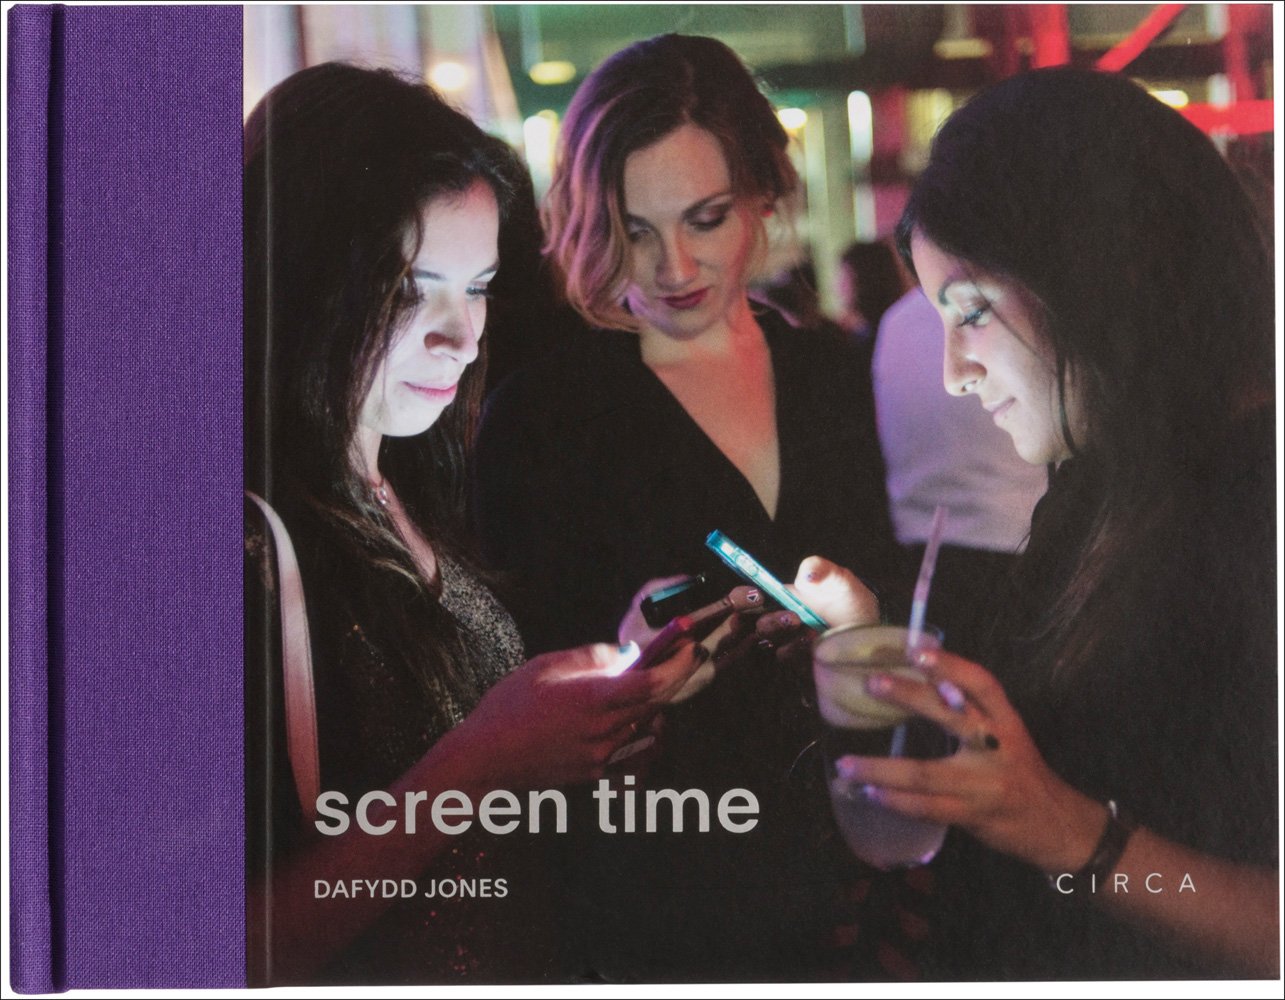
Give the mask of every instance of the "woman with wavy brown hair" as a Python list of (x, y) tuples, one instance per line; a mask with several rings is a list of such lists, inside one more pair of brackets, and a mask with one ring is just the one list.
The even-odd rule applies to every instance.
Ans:
[[(723, 530), (772, 569), (783, 570), (811, 551), (839, 552), (872, 581), (882, 581), (896, 564), (873, 416), (854, 360), (833, 334), (792, 328), (776, 313), (751, 301), (748, 286), (767, 249), (769, 219), (788, 214), (798, 182), (775, 111), (731, 49), (713, 38), (666, 35), (638, 43), (608, 58), (579, 87), (563, 123), (555, 174), (544, 208), (549, 258), (564, 280), (567, 299), (594, 329), (502, 385), (490, 399), (479, 445), (478, 516), (487, 555), (523, 588), (511, 604), (528, 643), (538, 650), (610, 635), (638, 587), (650, 579), (706, 572), (717, 594), (737, 582), (703, 546), (710, 531)], [(760, 825), (748, 835), (687, 834), (665, 841), (600, 843), (596, 868), (576, 901), (598, 974), (752, 978), (817, 975), (833, 915), (799, 888), (843, 861), (825, 845), (794, 762), (813, 737), (798, 678), (757, 652), (721, 670), (711, 662), (667, 714), (666, 750), (650, 783), (675, 788), (751, 788), (763, 803)], [(609, 900), (587, 883), (609, 879), (624, 883)]]

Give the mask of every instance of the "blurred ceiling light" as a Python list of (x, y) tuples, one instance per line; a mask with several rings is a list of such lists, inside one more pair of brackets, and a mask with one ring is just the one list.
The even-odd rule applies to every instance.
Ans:
[(933, 50), (936, 57), (942, 60), (976, 58), (984, 58), (991, 55), (992, 47), (988, 41), (975, 36), (973, 21), (973, 12), (970, 5), (952, 3), (943, 5), (943, 25), (941, 37), (934, 44)]
[(537, 62), (531, 66), (528, 72), (532, 81), (541, 85), (555, 85), (567, 83), (575, 78), (577, 70), (573, 63), (563, 60)]
[(781, 124), (787, 131), (794, 132), (804, 127), (808, 117), (806, 111), (800, 108), (784, 108), (777, 111), (777, 117)]
[(905, 138), (898, 158), (904, 170), (911, 175), (919, 173), (927, 165), (928, 151), (935, 132), (954, 109), (954, 102), (950, 91), (943, 89), (910, 91), (905, 98)]
[(525, 119), (523, 123), (523, 134), (528, 160), (542, 164), (551, 160), (558, 118), (554, 112), (546, 110)]
[(992, 54), (992, 44), (983, 38), (969, 38), (943, 38), (934, 43), (933, 51), (938, 58), (945, 59), (986, 58)]
[(451, 61), (442, 61), (433, 65), (429, 71), (429, 80), (434, 86), (443, 91), (450, 92), (460, 91), (467, 85), (469, 77), (469, 69), (459, 62)]
[(1174, 108), (1181, 108), (1189, 105), (1189, 96), (1185, 91), (1178, 89), (1150, 89), (1149, 93), (1162, 102)]
[(851, 150), (853, 161), (862, 168), (868, 165), (873, 156), (873, 118), (871, 101), (867, 93), (860, 91), (853, 91), (848, 94), (847, 100), (848, 122)]
[(524, 153), (538, 199), (544, 196), (551, 184), (558, 127), (558, 116), (554, 111), (545, 109), (524, 120), (522, 128)]
[(1207, 81), (1207, 99), (1210, 104), (1216, 107), (1227, 107), (1232, 101), (1232, 92), (1229, 76), (1221, 73), (1210, 76)]

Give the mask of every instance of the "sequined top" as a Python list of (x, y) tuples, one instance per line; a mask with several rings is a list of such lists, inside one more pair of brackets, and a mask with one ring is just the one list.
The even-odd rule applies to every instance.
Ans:
[[(397, 983), (539, 981), (551, 967), (547, 943), (530, 929), (530, 901), (539, 900), (543, 878), (534, 844), (519, 835), (498, 839), (470, 832), (419, 876), (417, 897), (401, 900), (341, 954), (326, 959), (315, 983)], [(388, 788), (432, 747), (446, 729), (440, 718), (462, 721), (476, 702), (440, 686), (430, 707), (423, 683), (396, 668), (394, 659), (381, 654), (380, 640), (354, 621), (326, 620), (305, 571), (314, 661), (322, 790), (344, 792), (351, 806), (366, 791)], [(275, 553), (267, 527), (257, 509), (247, 507), (245, 545), (247, 685), (246, 694), (247, 876), (263, 880), (271, 867), (318, 838), (300, 808), (286, 749)], [(480, 695), (523, 661), (523, 646), (512, 619), (484, 583), (457, 561), (439, 554), (440, 604), (458, 625), (468, 657), (465, 667)], [(479, 882), (488, 878), (520, 883), (528, 901), (513, 898), (465, 899), (423, 895), (444, 882)], [(250, 979), (256, 985), (275, 985), (255, 977), (255, 957), (251, 956)], [(518, 926), (529, 948), (514, 947)], [(352, 878), (371, 877), (372, 873), (352, 872)], [(427, 789), (430, 798), (446, 789)]]
[[(385, 788), (407, 770), (444, 734), (439, 712), (426, 711), (423, 688), (380, 652), (380, 644), (355, 622), (339, 638), (339, 655), (316, 661), (316, 677), (323, 789), (343, 790), (351, 798), (373, 788)], [(487, 587), (463, 566), (443, 555), (438, 558), (441, 586), (440, 603), (459, 626), (469, 658), (465, 665), (477, 691), (484, 692), (523, 661), (523, 646), (512, 619)], [(433, 684), (433, 699), (455, 726), (475, 705), (439, 682)]]

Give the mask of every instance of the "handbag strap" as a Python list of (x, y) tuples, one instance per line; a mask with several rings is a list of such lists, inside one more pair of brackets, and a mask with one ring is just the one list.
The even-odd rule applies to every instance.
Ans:
[(288, 754), (303, 815), (310, 821), (317, 818), (317, 799), (320, 792), (320, 771), (315, 688), (304, 589), (295, 551), (287, 529), (274, 509), (258, 495), (246, 490), (246, 494), (261, 509), (273, 535), (276, 554), (282, 642), (282, 659)]

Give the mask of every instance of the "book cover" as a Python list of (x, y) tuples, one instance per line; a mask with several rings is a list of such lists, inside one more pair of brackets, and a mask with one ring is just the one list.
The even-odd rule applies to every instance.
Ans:
[[(650, 910), (649, 924), (638, 926), (638, 940), (631, 940), (627, 933), (622, 934), (619, 925), (605, 926), (612, 921), (619, 921), (621, 913), (632, 912), (628, 901), (611, 900), (612, 890), (618, 886), (621, 894), (626, 896), (639, 890), (638, 867), (640, 857), (648, 857), (646, 848), (640, 854), (634, 841), (651, 838), (650, 860), (657, 868), (654, 883), (641, 891), (653, 891), (660, 895), (672, 888), (659, 870), (660, 866), (676, 869), (686, 863), (686, 871), (693, 871), (700, 866), (692, 864), (692, 858), (700, 856), (699, 843), (701, 837), (709, 834), (688, 829), (670, 831), (672, 837), (665, 839), (664, 831), (657, 832), (648, 827), (646, 817), (637, 821), (642, 825), (629, 832), (616, 824), (616, 819), (607, 806), (608, 801), (621, 805), (626, 799), (625, 790), (612, 790), (595, 804), (604, 806), (601, 811), (577, 809), (574, 802), (570, 803), (566, 832), (552, 832), (546, 828), (532, 834), (538, 844), (553, 854), (564, 854), (561, 871), (553, 877), (555, 882), (580, 882), (568, 891), (564, 885), (550, 884), (547, 875), (533, 876), (505, 859), (501, 839), (492, 838), (484, 850), (461, 846), (461, 851), (468, 853), (475, 867), (469, 868), (462, 858), (448, 857), (443, 861), (430, 863), (422, 877), (409, 879), (389, 878), (373, 872), (367, 877), (354, 867), (352, 875), (346, 878), (323, 877), (312, 880), (313, 908), (309, 919), (320, 920), (319, 915), (329, 913), (337, 915), (368, 904), (370, 896), (396, 897), (400, 908), (409, 913), (412, 908), (410, 903), (400, 901), (424, 897), (431, 902), (418, 901), (423, 914), (418, 918), (411, 916), (404, 922), (417, 924), (422, 938), (440, 942), (442, 927), (449, 941), (458, 945), (458, 970), (452, 964), (433, 957), (431, 949), (421, 945), (422, 975), (432, 981), (449, 981), (457, 971), (466, 971), (482, 978), (506, 979), (506, 974), (498, 964), (491, 964), (485, 957), (475, 966), (471, 946), (467, 944), (467, 929), (454, 925), (446, 914), (464, 909), (464, 904), (457, 905), (453, 897), (444, 897), (443, 885), (449, 886), (452, 893), (464, 894), (466, 885), (479, 896), (479, 901), (467, 905), (483, 915), (481, 923), (492, 924), (492, 930), (512, 919), (513, 900), (509, 896), (481, 901), (485, 882), (492, 886), (503, 879), (507, 891), (513, 896), (532, 893), (532, 886), (537, 887), (536, 893), (546, 901), (552, 900), (551, 889), (565, 893), (558, 900), (576, 896), (587, 911), (599, 915), (603, 927), (589, 927), (583, 919), (578, 932), (601, 931), (598, 943), (599, 949), (595, 954), (593, 945), (577, 940), (572, 943), (573, 949), (583, 946), (590, 959), (575, 960), (551, 974), (591, 979), (634, 978), (653, 978), (687, 980), (711, 977), (735, 979), (767, 979), (775, 973), (787, 978), (815, 973), (818, 967), (794, 956), (776, 961), (776, 954), (765, 947), (751, 954), (751, 949), (744, 949), (742, 964), (730, 966), (714, 957), (717, 945), (711, 945), (709, 963), (704, 965), (692, 955), (700, 947), (692, 941), (715, 940), (718, 935), (710, 933), (707, 939), (701, 937), (701, 928), (688, 912), (682, 912), (685, 906), (693, 912), (716, 911), (721, 903), (725, 911), (735, 911), (738, 918), (751, 919), (747, 908), (732, 902), (746, 897), (739, 896), (731, 889), (735, 878), (730, 878), (726, 869), (712, 863), (697, 872), (703, 878), (689, 881), (689, 885), (676, 893), (669, 911), (674, 925), (695, 930), (688, 942), (676, 942), (679, 934), (657, 935), (655, 913), (664, 911), (664, 903)], [(525, 385), (526, 395), (517, 394), (518, 403), (514, 403), (515, 395), (511, 387), (501, 389), (498, 395), (492, 398), (490, 419), (494, 420), (502, 407), (517, 406), (522, 415), (520, 419), (512, 419), (504, 426), (515, 434), (516, 446), (504, 447), (493, 441), (491, 449), (482, 448), (481, 462), (512, 461), (519, 471), (507, 479), (503, 476), (494, 477), (508, 489), (513, 489), (513, 496), (533, 500), (532, 506), (548, 503), (540, 494), (540, 490), (548, 490), (548, 494), (568, 502), (561, 512), (574, 530), (564, 530), (562, 525), (549, 525), (548, 536), (565, 541), (583, 527), (588, 531), (601, 531), (601, 526), (591, 522), (595, 515), (587, 506), (577, 506), (574, 497), (564, 496), (558, 492), (561, 487), (555, 477), (541, 478), (540, 464), (552, 458), (564, 463), (560, 468), (573, 469), (574, 463), (566, 458), (567, 454), (579, 451), (594, 457), (593, 469), (603, 478), (615, 481), (621, 508), (638, 515), (636, 523), (655, 533), (646, 537), (657, 546), (664, 544), (663, 540), (673, 523), (658, 515), (652, 523), (646, 519), (649, 512), (622, 483), (629, 483), (629, 460), (637, 459), (640, 466), (647, 469), (664, 469), (662, 461), (649, 464), (654, 457), (644, 449), (652, 440), (648, 435), (657, 425), (641, 422), (629, 428), (637, 433), (637, 439), (623, 456), (609, 456), (609, 460), (620, 457), (621, 461), (613, 464), (610, 460), (596, 464), (603, 456), (603, 450), (594, 436), (600, 433), (607, 438), (613, 433), (612, 421), (621, 414), (631, 412), (630, 407), (643, 408), (638, 401), (646, 397), (660, 411), (667, 401), (662, 395), (647, 397), (630, 377), (609, 348), (599, 345), (585, 348), (585, 357), (593, 360), (581, 362), (586, 373), (580, 381), (559, 368), (559, 363), (568, 362), (567, 368), (574, 367), (574, 359), (568, 361), (567, 355), (555, 355), (552, 361), (537, 366), (533, 386), (530, 378)], [(412, 76), (429, 78), (455, 102), (498, 131), (504, 131), (503, 125), (512, 119), (499, 110), (505, 107), (505, 100), (496, 96), (497, 91), (503, 94), (503, 88), (494, 87), (495, 67), (487, 60), (493, 56), (479, 39), (486, 39), (487, 33), (484, 16), (475, 10), (446, 12), (439, 18), (436, 10), (412, 13), (400, 8), (376, 9), (367, 16), (353, 12), (327, 11), (314, 17), (311, 8), (303, 8), (296, 12), (297, 16), (287, 17), (273, 15), (269, 27), (282, 33), (274, 38), (270, 33), (255, 36), (246, 43), (257, 52), (252, 64), (261, 67), (283, 52), (296, 58), (289, 68), (296, 69), (339, 56), (350, 57), (354, 55), (366, 60), (410, 70)], [(422, 789), (427, 795), (415, 814), (416, 805), (406, 799), (404, 813), (400, 788), (395, 796), (383, 785), (366, 785), (327, 800), (324, 818), (317, 821), (316, 829), (337, 833), (341, 830), (348, 836), (361, 836), (353, 829), (362, 825), (362, 816), (367, 816), (366, 836), (396, 838), (414, 814), (418, 816), (417, 822), (427, 825), (433, 808), (445, 802), (449, 808), (457, 808), (467, 819), (456, 822), (447, 819), (442, 823), (432, 819), (432, 823), (440, 833), (447, 827), (459, 830), (471, 823), (477, 833), (479, 803), (476, 796), (452, 799), (449, 792), (437, 787)], [(895, 976), (896, 961), (884, 957), (886, 940), (871, 941), (872, 926), (861, 918), (856, 918), (842, 928), (850, 935), (853, 945), (847, 956), (850, 960), (846, 966), (841, 960), (834, 965), (832, 979), (890, 976)], [(803, 895), (810, 893), (814, 902), (845, 888), (843, 876), (837, 876), (820, 865), (810, 870), (805, 863), (797, 869), (791, 867), (800, 861), (800, 857), (782, 852), (776, 877), (780, 878), (781, 922), (792, 930), (799, 929), (793, 918), (794, 911), (788, 908), (798, 902), (790, 898), (785, 886), (792, 879), (795, 888), (806, 885), (799, 893)], [(572, 556), (568, 561), (575, 567), (557, 580), (557, 586), (569, 590), (576, 588), (576, 596), (585, 599), (586, 607), (595, 596), (592, 592), (599, 582), (592, 577), (593, 567), (582, 564), (576, 565)], [(548, 149), (540, 143), (547, 142), (550, 133), (542, 130), (541, 122), (551, 122), (551, 117), (537, 115), (523, 124), (527, 153), (533, 159), (534, 172), (539, 174), (537, 153)], [(824, 172), (814, 163), (804, 165), (809, 175), (809, 197), (832, 207), (836, 215), (840, 210), (836, 192), (825, 187)], [(414, 932), (408, 932), (405, 937), (398, 937), (399, 931), (383, 925), (376, 925), (371, 933), (380, 938), (380, 947), (389, 950), (398, 950), (404, 956), (408, 951), (417, 947)], [(332, 962), (330, 970), (317, 973), (323, 982), (330, 973), (340, 980), (350, 976), (377, 977), (381, 969), (369, 964), (371, 951), (365, 949), (362, 961), (368, 962), (357, 973), (341, 959), (337, 970)], [(1143, 891), (1178, 893), (1190, 891), (1182, 885), (1180, 874), (1170, 873), (1168, 884), (1160, 891), (1153, 887), (1166, 883), (1164, 879), (1153, 879)], [(708, 29), (711, 20), (705, 20), (705, 10), (697, 10), (686, 15), (682, 26), (694, 34)], [(886, 900), (886, 912), (898, 912), (903, 928), (915, 924), (913, 907), (898, 909), (906, 899), (899, 898), (895, 900)], [(852, 101), (847, 108), (835, 107), (836, 102), (832, 99), (819, 110), (813, 107), (812, 114), (821, 117), (836, 112), (855, 115)], [(903, 38), (898, 53), (905, 58), (925, 58), (925, 53)], [(1048, 912), (1064, 904), (1057, 894), (1069, 883), (1064, 879), (1058, 887), (1047, 892)], [(698, 790), (715, 801), (720, 793), (732, 789), (732, 783), (722, 788), (709, 781)], [(680, 452), (679, 439), (683, 429), (678, 425), (681, 421), (671, 423), (663, 429), (675, 432), (664, 441)], [(810, 229), (810, 235), (822, 245), (817, 254), (824, 252), (825, 234), (814, 216), (808, 222), (817, 228)], [(555, 546), (551, 545), (541, 552), (562, 569), (567, 566), (559, 561), (565, 554)], [(1068, 964), (1058, 965), (1056, 956), (1051, 956), (1046, 967), (1059, 969), (1058, 975), (1072, 975), (1076, 970)], [(854, 894), (871, 890), (868, 884), (863, 886), (858, 876), (849, 876), (847, 888)], [(545, 55), (557, 52), (557, 45), (551, 29), (542, 39)], [(507, 506), (500, 505), (506, 514), (518, 518), (523, 517), (522, 499)], [(717, 739), (711, 739), (704, 749), (711, 754), (726, 752), (731, 743), (719, 745)], [(770, 8), (754, 8), (753, 15), (763, 19), (760, 24), (770, 21), (777, 11)], [(637, 34), (619, 39), (618, 48), (651, 33), (640, 26)], [(584, 833), (609, 833), (615, 841), (593, 843), (593, 837), (583, 838)], [(760, 872), (747, 868), (739, 873), (747, 884), (760, 877)], [(550, 588), (547, 598), (549, 606), (564, 598), (565, 594)], [(391, 961), (384, 969), (390, 977), (399, 979), (414, 972), (393, 971)], [(1141, 974), (1164, 974), (1155, 968), (1140, 964), (1132, 967)], [(287, 931), (293, 929), (296, 911), (290, 908), (290, 916), (280, 919)], [(523, 19), (520, 33), (524, 39), (531, 41), (531, 23)], [(687, 790), (687, 785), (665, 786), (663, 777), (659, 783), (668, 790), (681, 795)], [(662, 940), (669, 946), (656, 949), (650, 954), (641, 954), (649, 945)], [(862, 192), (875, 198), (893, 198), (889, 192), (876, 190)], [(808, 136), (815, 143), (807, 149), (805, 157), (816, 156), (816, 135), (815, 131)], [(567, 792), (568, 799), (575, 795), (588, 798), (588, 790), (572, 789)], [(877, 42), (887, 45), (889, 38), (875, 39), (873, 35), (866, 41), (873, 49)], [(380, 818), (373, 823), (369, 822), (367, 807), (373, 807)], [(598, 551), (614, 553), (613, 547), (617, 542), (613, 539), (610, 545), (604, 543)], [(556, 429), (544, 438), (539, 431), (546, 423)], [(979, 888), (985, 888), (979, 884), (992, 869), (978, 869)], [(540, 335), (539, 323), (534, 321), (529, 324), (533, 336)], [(550, 444), (547, 438), (556, 437), (559, 432), (563, 434), (563, 442)], [(580, 424), (575, 423), (577, 406), (584, 406)], [(611, 335), (600, 333), (599, 342), (611, 344)], [(521, 481), (529, 475), (538, 484), (533, 488)], [(1016, 68), (1014, 64), (994, 71), (999, 75)], [(644, 808), (641, 786), (639, 788), (638, 809)], [(529, 62), (535, 56), (523, 49), (524, 61)], [(266, 79), (260, 81), (259, 93), (272, 81)], [(724, 774), (737, 773), (737, 765), (725, 769)], [(641, 23), (647, 23), (645, 10), (639, 10)], [(521, 975), (539, 979), (539, 974), (528, 971)], [(1265, 747), (1265, 742), (1249, 752), (1256, 754)], [(364, 47), (354, 42), (354, 38), (361, 38), (367, 43)], [(776, 566), (779, 571), (788, 572), (792, 566)], [(819, 820), (818, 829), (828, 822), (828, 818)], [(447, 800), (436, 798), (443, 791), (448, 796)], [(1090, 918), (1078, 926), (1089, 926), (1093, 922)], [(520, 825), (530, 818), (524, 811)], [(666, 844), (664, 849), (654, 849), (656, 843)], [(901, 964), (901, 972), (909, 971), (907, 964)], [(891, 892), (885, 882), (880, 891)], [(997, 53), (996, 60), (1003, 63), (1002, 53)], [(523, 419), (529, 428), (518, 428)], [(1043, 892), (1046, 888), (1042, 883), (1035, 888)], [(676, 716), (681, 714), (682, 709), (675, 709), (672, 714)], [(623, 435), (618, 435), (618, 441), (630, 440)], [(584, 578), (574, 577), (575, 572), (584, 573)], [(771, 323), (765, 319), (762, 323), (766, 329)], [(887, 213), (888, 205), (877, 205)], [(483, 86), (482, 81), (490, 81), (491, 87)], [(1184, 967), (1175, 964), (1173, 973)], [(799, 8), (793, 8), (797, 15), (803, 16)], [(885, 171), (889, 169), (886, 162), (880, 167)], [(639, 233), (646, 233), (645, 228), (639, 225)], [(385, 813), (384, 806), (390, 806), (392, 811)], [(471, 843), (462, 837), (459, 844)], [(291, 783), (287, 780), (284, 786), (288, 791)], [(323, 782), (322, 788), (330, 789), (330, 785)], [(271, 794), (274, 799), (280, 795), (279, 791)], [(820, 857), (822, 852), (818, 846), (816, 857)], [(1012, 877), (1009, 872), (997, 877)], [(636, 912), (646, 912), (648, 908), (643, 907)], [(648, 484), (640, 484), (639, 489), (645, 489)], [(838, 930), (838, 926), (831, 926), (828, 930)], [(660, 481), (663, 477), (658, 473), (655, 478)], [(749, 773), (748, 765), (741, 773)], [(832, 412), (837, 413), (841, 410), (837, 406)], [(258, 23), (267, 24), (266, 17)], [(298, 899), (292, 905), (302, 905)], [(440, 930), (434, 935), (434, 925)], [(931, 907), (934, 902), (930, 899), (927, 905)], [(343, 154), (336, 153), (337, 161)], [(582, 73), (589, 67), (580, 67)], [(523, 875), (509, 874), (521, 871)], [(525, 486), (529, 493), (521, 492)], [(726, 857), (719, 860), (727, 864)], [(675, 772), (661, 771), (667, 775)], [(280, 72), (276, 78), (286, 75)], [(530, 425), (538, 428), (530, 431)], [(570, 855), (570, 863), (564, 855)], [(520, 85), (514, 80), (513, 87)], [(1261, 712), (1257, 719), (1262, 722)], [(595, 56), (606, 56), (605, 52)]]
[[(8, 74), (10, 582), (10, 982), (22, 993), (109, 987), (236, 987), (246, 984), (243, 723), (241, 420), (241, 115), (248, 85), (264, 67), (253, 59), (243, 74), (241, 8), (119, 8), (18, 6), (7, 11)], [(295, 24), (289, 11), (274, 11), (281, 24)]]

